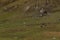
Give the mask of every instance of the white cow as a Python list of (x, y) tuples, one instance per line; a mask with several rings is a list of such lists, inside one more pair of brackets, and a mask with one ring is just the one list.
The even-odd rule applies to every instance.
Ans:
[(41, 8), (40, 11), (41, 14), (43, 14), (45, 10), (43, 9), (45, 8)]
[(41, 8), (40, 11), (40, 16), (43, 16), (45, 10), (43, 9), (45, 8)]

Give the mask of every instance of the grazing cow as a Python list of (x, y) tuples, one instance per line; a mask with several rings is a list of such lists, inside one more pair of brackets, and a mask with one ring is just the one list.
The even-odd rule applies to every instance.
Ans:
[(41, 8), (40, 11), (40, 16), (43, 16), (47, 14), (47, 11), (43, 8)]
[(44, 8), (41, 8), (40, 11), (41, 14), (45, 13), (44, 12)]

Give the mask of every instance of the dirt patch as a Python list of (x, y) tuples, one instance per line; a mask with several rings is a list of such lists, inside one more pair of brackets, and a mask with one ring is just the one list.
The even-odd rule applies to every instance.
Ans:
[(60, 32), (44, 32), (43, 34), (46, 36), (60, 36)]

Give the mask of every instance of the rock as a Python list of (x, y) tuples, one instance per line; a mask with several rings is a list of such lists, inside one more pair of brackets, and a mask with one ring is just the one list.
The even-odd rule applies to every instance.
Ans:
[(19, 7), (16, 5), (9, 7), (4, 7), (3, 10), (6, 11), (11, 11)]
[(51, 38), (54, 40), (56, 40), (56, 37)]
[(47, 26), (45, 23), (42, 23), (41, 26), (41, 28), (43, 28)]

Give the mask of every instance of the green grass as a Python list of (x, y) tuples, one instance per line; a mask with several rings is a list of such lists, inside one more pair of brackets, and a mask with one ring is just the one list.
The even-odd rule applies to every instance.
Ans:
[[(25, 17), (24, 15), (24, 11), (22, 9), (24, 8), (22, 6), (16, 10), (14, 10), (10, 12), (6, 12), (2, 11), (3, 7), (1, 7), (0, 12), (0, 40), (54, 40), (53, 37), (57, 37), (56, 38), (55, 40), (60, 40), (60, 36), (55, 35), (49, 36), (51, 35), (48, 36), (43, 33), (46, 32), (60, 32), (60, 21), (58, 20), (60, 17), (60, 12), (51, 13), (51, 15), (50, 16), (46, 16), (38, 18)], [(40, 27), (41, 25), (42, 24), (38, 25), (40, 23), (47, 23), (47, 27), (42, 28)], [(25, 0), (24, 1), (20, 0), (22, 1), (16, 2), (16, 3), (22, 5), (24, 4)], [(15, 3), (11, 4), (7, 5), (10, 6), (8, 5), (12, 6), (10, 5), (15, 5)], [(37, 12), (35, 11), (33, 12), (32, 10), (33, 13)], [(27, 12), (30, 13), (31, 13), (31, 12)], [(22, 3), (19, 3), (20, 2)], [(25, 23), (27, 24), (24, 24)], [(48, 24), (49, 23), (51, 24)]]

